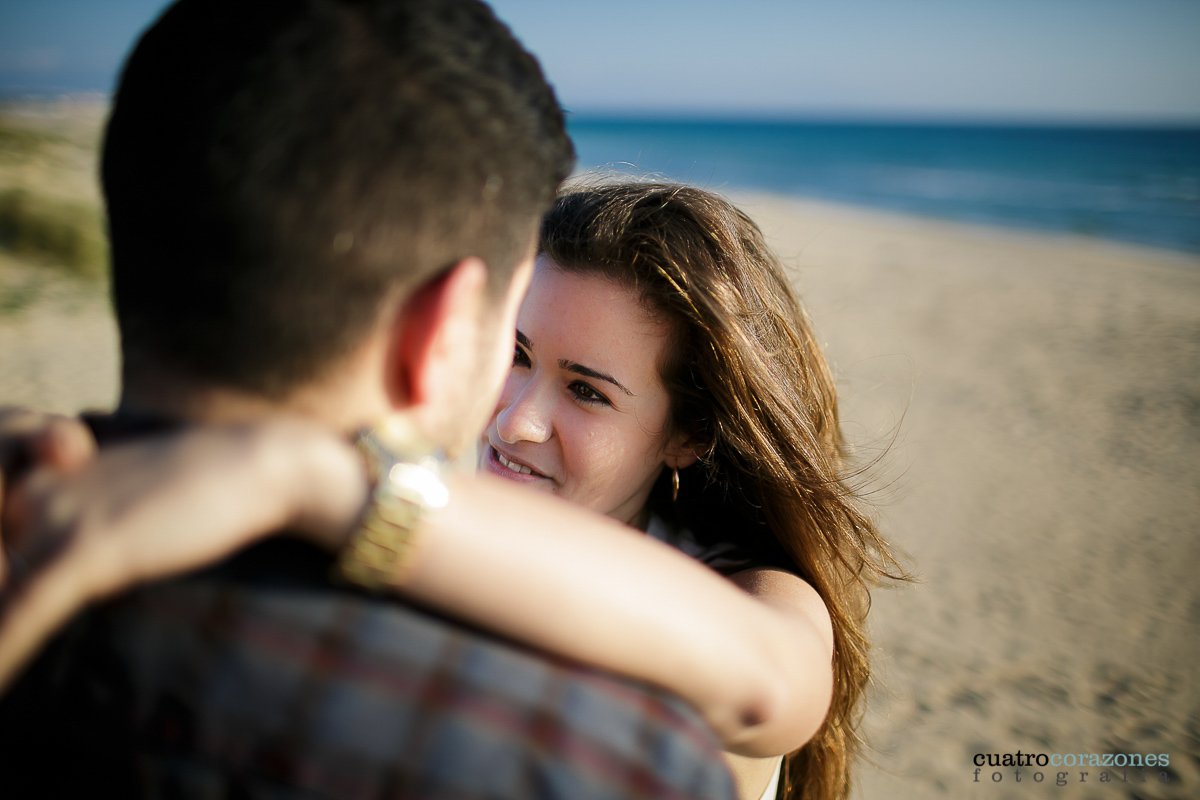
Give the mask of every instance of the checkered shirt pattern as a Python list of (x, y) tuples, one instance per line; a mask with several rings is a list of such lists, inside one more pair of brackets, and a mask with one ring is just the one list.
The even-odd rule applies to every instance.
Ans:
[(275, 539), (208, 573), (137, 590), (85, 615), (55, 643), (0, 705), (0, 787), (29, 792), (7, 796), (96, 796), (196, 798), (569, 798), (730, 798), (734, 793), (715, 738), (688, 706), (664, 693), (541, 656), (402, 603), (331, 585), (323, 578), (331, 559), (293, 541)]

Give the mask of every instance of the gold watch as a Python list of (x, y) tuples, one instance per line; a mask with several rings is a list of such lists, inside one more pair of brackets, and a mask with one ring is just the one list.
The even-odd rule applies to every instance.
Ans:
[(371, 590), (378, 590), (401, 583), (411, 565), (425, 515), (432, 510), (444, 507), (449, 500), (449, 492), (441, 476), (444, 454), (433, 448), (404, 418), (394, 418), (359, 435), (356, 443), (365, 460), (373, 488), (370, 500), (358, 526), (341, 552), (337, 564), (337, 572), (343, 579)]

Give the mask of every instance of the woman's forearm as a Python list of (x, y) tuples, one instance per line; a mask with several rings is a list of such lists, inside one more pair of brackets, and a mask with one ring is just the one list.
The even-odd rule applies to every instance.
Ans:
[(783, 572), (774, 583), (786, 587), (776, 602), (764, 601), (669, 547), (616, 522), (545, 495), (512, 487), (489, 477), (452, 477), (450, 505), (429, 517), (415, 559), (399, 591), (503, 635), (558, 654), (667, 688), (695, 705), (733, 751), (765, 756), (794, 749), (814, 734), (827, 708), (831, 681), (830, 648), (812, 619), (812, 602), (792, 602), (787, 584), (807, 585)]
[(366, 474), (352, 447), (311, 424), (288, 420), (250, 426), (202, 428), (108, 448), (69, 474), (43, 465), (4, 496), (4, 525), (29, 568), (9, 579), (0, 595), (0, 692), (52, 634), (88, 603), (148, 580), (159, 579), (210, 564), (275, 531), (296, 526), (323, 533), (331, 542), (351, 529), (366, 497)]

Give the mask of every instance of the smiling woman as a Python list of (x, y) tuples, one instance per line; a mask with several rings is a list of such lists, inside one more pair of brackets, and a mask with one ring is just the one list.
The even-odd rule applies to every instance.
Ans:
[[(869, 673), (864, 625), (870, 580), (902, 573), (846, 479), (834, 381), (812, 328), (779, 262), (752, 220), (717, 195), (677, 184), (625, 183), (580, 188), (562, 195), (544, 222), (535, 286), (521, 309), (515, 367), (488, 430), (484, 461), (489, 454), (563, 468), (541, 487), (638, 528), (672, 545), (727, 577), (767, 609), (814, 624), (832, 648), (832, 663), (814, 672), (804, 637), (778, 628), (779, 646), (796, 660), (781, 674), (786, 700), (767, 719), (803, 714), (815, 685), (832, 677), (828, 713), (814, 735), (769, 737), (749, 749), (730, 742), (732, 751), (761, 756), (790, 751), (780, 796), (845, 797), (856, 746), (857, 710)], [(741, 795), (753, 798), (773, 759), (734, 760)], [(626, 395), (598, 377), (581, 385), (577, 363), (617, 379), (631, 390)]]

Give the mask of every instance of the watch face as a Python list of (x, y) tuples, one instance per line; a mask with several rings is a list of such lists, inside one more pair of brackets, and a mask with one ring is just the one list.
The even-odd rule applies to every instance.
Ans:
[(396, 414), (389, 417), (380, 424), (366, 430), (359, 435), (357, 443), (372, 469), (378, 469), (380, 475), (393, 464), (400, 462), (409, 463), (438, 462), (442, 460), (442, 454), (435, 444), (422, 433), (407, 415)]
[(403, 517), (411, 525), (415, 525), (420, 513), (428, 509), (444, 507), (448, 501), (448, 489), (435, 470), (425, 463), (418, 464), (399, 462), (391, 466), (380, 486), (387, 488), (387, 494), (406, 501), (417, 510), (417, 518)]

